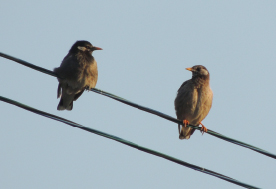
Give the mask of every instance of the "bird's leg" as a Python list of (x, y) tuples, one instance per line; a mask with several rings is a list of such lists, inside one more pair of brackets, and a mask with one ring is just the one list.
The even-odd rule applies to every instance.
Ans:
[(202, 135), (209, 130), (201, 123), (203, 122), (199, 122), (200, 125), (202, 125), (201, 130)]
[[(184, 127), (187, 127), (185, 126), (189, 125), (189, 121), (185, 120), (183, 120)], [(180, 123), (178, 126), (179, 134), (181, 133), (180, 127)]]
[(189, 125), (189, 121), (185, 120), (183, 120), (184, 127), (187, 127), (185, 126)]

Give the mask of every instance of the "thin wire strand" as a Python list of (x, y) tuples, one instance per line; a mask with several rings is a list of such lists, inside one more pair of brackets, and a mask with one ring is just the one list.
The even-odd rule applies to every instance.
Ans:
[[(183, 125), (183, 122), (163, 113), (137, 104), (125, 99), (120, 97), (96, 88), (92, 88), (91, 91), (108, 97), (133, 107), (137, 108), (141, 110), (158, 116), (173, 122), (179, 124)], [(252, 145), (239, 141), (223, 135), (212, 130), (208, 129), (207, 133), (211, 135), (221, 139), (240, 146), (247, 148), (267, 156), (276, 159), (276, 155), (260, 148), (258, 148)], [(58, 77), (55, 73), (51, 71), (37, 66), (27, 62), (11, 56), (0, 52), (0, 56), (16, 62), (41, 72), (48, 74), (52, 76)], [(199, 127), (191, 125), (187, 125), (187, 126), (198, 130), (202, 129)]]
[(23, 104), (4, 97), (0, 96), (0, 100), (5, 102), (16, 106), (22, 108), (26, 110), (45, 117), (64, 123), (73, 127), (76, 127), (83, 130), (108, 138), (126, 145), (137, 149), (144, 152), (160, 157), (181, 165), (201, 172), (221, 179), (232, 183), (246, 188), (252, 188), (257, 189), (259, 188), (239, 181), (232, 178), (216, 172), (185, 162), (181, 160), (165, 154), (150, 149), (139, 145), (121, 138), (100, 131), (87, 127), (81, 125), (66, 119), (44, 112)]

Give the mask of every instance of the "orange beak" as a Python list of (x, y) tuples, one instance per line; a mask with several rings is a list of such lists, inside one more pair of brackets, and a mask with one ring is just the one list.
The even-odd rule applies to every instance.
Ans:
[(102, 48), (98, 47), (94, 47), (96, 46), (92, 47), (93, 52), (95, 50), (104, 50)]
[(191, 71), (193, 71), (192, 67), (188, 68), (186, 68), (186, 70)]

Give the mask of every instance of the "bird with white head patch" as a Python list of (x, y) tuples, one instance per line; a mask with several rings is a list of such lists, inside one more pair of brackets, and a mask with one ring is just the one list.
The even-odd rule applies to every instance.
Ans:
[(184, 82), (178, 90), (176, 98), (174, 102), (177, 119), (183, 120), (184, 125), (180, 130), (180, 125), (178, 125), (179, 131), (179, 139), (189, 139), (192, 134), (194, 133), (195, 129), (186, 126), (189, 124), (196, 126), (202, 125), (201, 132), (207, 132), (207, 128), (201, 123), (203, 119), (207, 116), (210, 110), (212, 105), (213, 93), (210, 87), (209, 80), (210, 82), (210, 75), (208, 71), (203, 65), (197, 65), (190, 68), (185, 68), (192, 72), (192, 78)]
[(58, 105), (57, 110), (72, 110), (73, 106), (73, 101), (75, 101), (81, 96), (85, 89), (90, 89), (95, 87), (98, 79), (97, 63), (91, 53), (95, 50), (102, 50), (101, 48), (93, 46), (90, 42), (86, 41), (76, 41), (73, 45), (61, 63), (60, 67), (54, 69), (54, 72), (58, 75), (58, 79), (59, 83), (57, 93), (57, 98), (61, 97), (60, 101)]

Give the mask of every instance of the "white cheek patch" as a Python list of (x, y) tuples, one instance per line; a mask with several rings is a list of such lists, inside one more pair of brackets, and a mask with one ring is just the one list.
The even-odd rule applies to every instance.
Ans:
[(203, 75), (208, 75), (208, 71), (204, 69), (201, 69), (202, 76)]
[(85, 51), (87, 49), (85, 47), (79, 46), (77, 48), (82, 51)]

